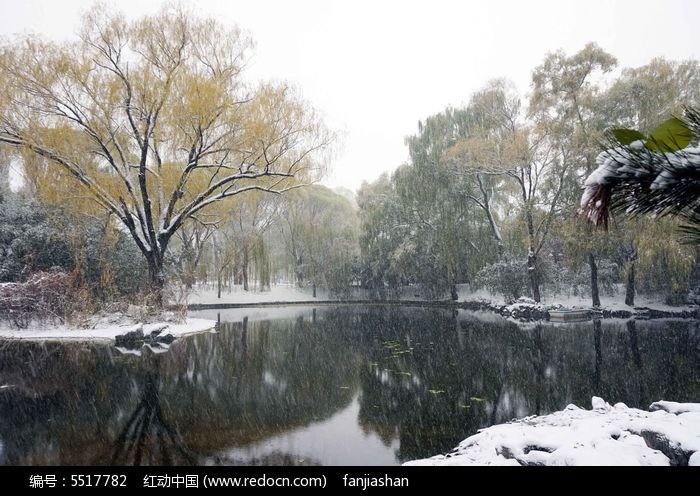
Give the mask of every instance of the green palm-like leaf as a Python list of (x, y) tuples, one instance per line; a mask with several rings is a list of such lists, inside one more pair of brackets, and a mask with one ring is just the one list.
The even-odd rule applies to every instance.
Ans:
[(649, 150), (672, 153), (681, 150), (689, 145), (692, 138), (692, 134), (691, 130), (687, 124), (678, 118), (671, 118), (654, 129), (646, 142), (646, 146)]
[(633, 129), (626, 129), (620, 128), (618, 129), (613, 129), (610, 131), (613, 136), (617, 141), (623, 145), (629, 145), (634, 142), (640, 140), (644, 141), (648, 138), (645, 135), (638, 131)]

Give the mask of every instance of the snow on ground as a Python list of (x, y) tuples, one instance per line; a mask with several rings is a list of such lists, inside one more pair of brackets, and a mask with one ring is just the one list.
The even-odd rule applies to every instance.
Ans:
[[(117, 336), (135, 330), (138, 325), (139, 318), (128, 320), (126, 315), (117, 314), (105, 316), (96, 315), (89, 319), (92, 323), (86, 326), (91, 328), (83, 329), (62, 325), (39, 325), (26, 329), (18, 330), (9, 326), (8, 322), (0, 322), (0, 339), (57, 340), (97, 340), (112, 341)], [(211, 304), (215, 303), (253, 305), (260, 303), (281, 303), (288, 302), (292, 303), (307, 302), (311, 305), (319, 301), (327, 301), (332, 299), (326, 291), (319, 289), (314, 299), (310, 288), (299, 288), (292, 285), (281, 284), (273, 285), (270, 291), (243, 291), (241, 287), (223, 291), (220, 300), (215, 288), (199, 287), (189, 295), (189, 304)], [(589, 300), (582, 297), (559, 297), (547, 299), (540, 305), (524, 297), (512, 304), (505, 307), (502, 298), (484, 290), (470, 291), (468, 285), (458, 285), (459, 300), (489, 304), (515, 317), (524, 315), (528, 318), (539, 319), (537, 312), (544, 312), (556, 304), (571, 308), (590, 308)], [(219, 316), (215, 311), (203, 314), (199, 311), (198, 316), (207, 318), (191, 318), (184, 324), (168, 324), (164, 323), (146, 324), (142, 330), (147, 336), (151, 330), (168, 325), (163, 334), (171, 334), (175, 337), (213, 329), (216, 323), (210, 319)], [(638, 307), (648, 307), (664, 311), (681, 311), (685, 309), (694, 310), (696, 306), (672, 307), (642, 296), (637, 298)], [(420, 288), (413, 286), (404, 288), (390, 299), (413, 301), (427, 301), (420, 294)], [(292, 308), (280, 308), (276, 311), (269, 309), (260, 310), (260, 315), (250, 316), (257, 319), (280, 317), (280, 313), (287, 318), (292, 313), (297, 316), (300, 310)], [(632, 310), (622, 302), (621, 296), (615, 298), (601, 297), (603, 308), (611, 310)], [(348, 300), (366, 300), (371, 298), (366, 293), (358, 289)], [(311, 308), (304, 310), (305, 314), (311, 312)]]
[(451, 453), (409, 462), (404, 465), (516, 465), (700, 465), (700, 404), (682, 404), (670, 402), (658, 402), (651, 405), (649, 411), (630, 408), (621, 403), (611, 406), (600, 398), (592, 397), (592, 410), (585, 410), (573, 405), (567, 406), (565, 410), (544, 416), (532, 416), (483, 429), (465, 440)]
[(459, 301), (479, 301), (502, 304), (504, 303), (504, 298), (501, 296), (492, 294), (487, 290), (482, 288), (472, 291), (470, 288), (469, 284), (458, 284), (457, 287)]
[[(216, 287), (200, 286), (192, 289), (188, 297), (188, 304), (247, 304), (270, 303), (327, 301), (339, 299), (322, 288), (317, 288), (317, 296), (313, 298), (312, 289), (308, 287), (300, 288), (291, 284), (274, 284), (269, 290), (261, 291), (255, 288), (245, 292), (240, 285), (223, 289), (219, 299)], [(387, 291), (386, 299), (397, 301), (427, 301), (419, 286), (405, 286), (393, 291)], [(347, 301), (358, 300), (362, 301), (375, 299), (372, 292), (358, 287), (353, 287), (348, 295), (342, 299)], [(471, 295), (478, 295), (485, 298), (488, 293), (484, 292), (478, 292)]]
[(254, 290), (248, 291), (244, 291), (241, 286), (235, 286), (231, 289), (222, 289), (221, 298), (218, 298), (218, 293), (216, 287), (209, 288), (202, 286), (193, 289), (189, 295), (188, 304), (249, 304), (283, 302), (292, 302), (322, 300), (329, 300), (327, 291), (321, 289), (317, 289), (317, 297), (313, 298), (311, 288), (299, 288), (292, 285), (280, 284), (278, 285), (273, 285), (269, 291), (260, 291)]
[(172, 334), (175, 338), (196, 333), (213, 330), (217, 321), (197, 318), (191, 318), (182, 323), (172, 323), (162, 322), (158, 323), (122, 325), (116, 324), (87, 329), (72, 328), (64, 325), (42, 327), (38, 326), (27, 329), (20, 329), (0, 328), (0, 339), (26, 340), (39, 341), (49, 340), (72, 341), (114, 341), (116, 337), (138, 329), (142, 326), (143, 333), (148, 336), (151, 331), (163, 329), (161, 334)]
[[(698, 307), (693, 305), (673, 306), (667, 304), (657, 297), (642, 295), (636, 295), (635, 300), (635, 307), (646, 307), (667, 312), (676, 312), (684, 310), (692, 310)], [(584, 308), (590, 308), (592, 304), (590, 296), (576, 296), (558, 295), (543, 298), (543, 302), (547, 304), (560, 304), (565, 307), (571, 308), (575, 307)], [(625, 294), (621, 291), (618, 295), (612, 296), (600, 295), (601, 307), (615, 311), (620, 310), (625, 310), (629, 311), (633, 308), (624, 303)]]
[[(244, 291), (240, 285), (222, 290), (221, 298), (217, 298), (217, 291), (215, 287), (200, 286), (192, 290), (188, 298), (188, 304), (221, 304), (252, 305), (260, 303), (308, 302), (325, 301), (336, 299), (323, 289), (318, 289), (315, 299), (310, 288), (300, 288), (290, 284), (278, 284), (265, 291), (254, 290)], [(526, 309), (546, 312), (550, 307), (561, 306), (568, 308), (591, 308), (591, 298), (586, 296), (559, 295), (555, 296), (544, 295), (541, 305), (527, 298), (523, 298), (507, 307), (521, 312)], [(459, 301), (482, 302), (501, 306), (505, 304), (503, 296), (493, 294), (483, 289), (471, 291), (468, 284), (459, 284), (457, 288)], [(637, 295), (635, 307), (646, 307), (666, 312), (679, 312), (685, 310), (692, 311), (698, 306), (670, 306), (657, 299), (643, 295)], [(394, 294), (387, 294), (388, 300), (427, 301), (419, 286), (405, 286)], [(601, 308), (612, 311), (631, 311), (632, 308), (624, 304), (624, 291), (620, 290), (616, 296), (601, 296)], [(353, 292), (346, 300), (369, 300), (373, 297), (366, 291), (355, 287)]]

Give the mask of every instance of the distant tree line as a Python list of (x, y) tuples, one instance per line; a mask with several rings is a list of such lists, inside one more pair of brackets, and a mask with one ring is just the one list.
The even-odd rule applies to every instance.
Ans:
[[(699, 277), (697, 243), (685, 244), (677, 229), (682, 222), (698, 225), (696, 208), (659, 218), (612, 216), (607, 231), (594, 229), (580, 213), (582, 187), (600, 165), (601, 153), (622, 143), (610, 143), (610, 128), (652, 137), (658, 124), (689, 109), (689, 146), (698, 146), (697, 110), (700, 106), (700, 65), (694, 60), (675, 62), (659, 58), (642, 67), (624, 69), (613, 79), (616, 59), (593, 43), (573, 55), (551, 52), (533, 71), (530, 91), (526, 99), (505, 78), (490, 81), (461, 107), (450, 107), (419, 122), (416, 133), (405, 138), (411, 160), (354, 193), (311, 184), (323, 176), (333, 138), (313, 109), (285, 84), (249, 83), (242, 77), (250, 41), (239, 31), (190, 15), (180, 8), (166, 8), (157, 15), (130, 22), (118, 13), (91, 10), (85, 17), (80, 40), (69, 45), (24, 38), (0, 46), (0, 218), (0, 282), (26, 282), (33, 273), (54, 270), (70, 273), (73, 286), (102, 301), (148, 293), (156, 308), (164, 301), (163, 290), (206, 285), (220, 293), (233, 288), (264, 290), (279, 282), (348, 298), (358, 287), (371, 297), (390, 298), (406, 287), (426, 297), (456, 299), (458, 284), (485, 289), (511, 300), (526, 295), (539, 302), (543, 297), (566, 293), (590, 296), (593, 306), (623, 285), (627, 304), (633, 305), (638, 291), (664, 295), (669, 303), (682, 303)], [(629, 190), (623, 179), (610, 199), (614, 211)], [(22, 177), (21, 191), (10, 191), (11, 164)], [(639, 210), (664, 214), (644, 205)]]
[(455, 284), (469, 283), (473, 289), (483, 287), (511, 299), (526, 295), (539, 302), (543, 296), (563, 293), (589, 295), (594, 305), (600, 305), (600, 292), (611, 293), (622, 283), (627, 304), (633, 305), (636, 291), (661, 294), (671, 303), (683, 303), (697, 275), (697, 244), (684, 244), (677, 231), (680, 219), (614, 216), (608, 231), (596, 230), (579, 213), (583, 182), (598, 168), (597, 158), (610, 144), (605, 132), (613, 128), (632, 128), (648, 134), (664, 119), (683, 115), (685, 107), (700, 106), (700, 66), (696, 60), (674, 62), (659, 58), (642, 67), (622, 70), (617, 78), (604, 77), (616, 66), (615, 58), (592, 43), (574, 55), (552, 52), (533, 70), (531, 92), (525, 101), (506, 80), (495, 80), (473, 95), (465, 107), (451, 108), (419, 122), (417, 133), (406, 139), (411, 160), (393, 173), (363, 186), (358, 193), (361, 227), (361, 279), (364, 286), (385, 291), (409, 283), (420, 283), (427, 294), (456, 297)]

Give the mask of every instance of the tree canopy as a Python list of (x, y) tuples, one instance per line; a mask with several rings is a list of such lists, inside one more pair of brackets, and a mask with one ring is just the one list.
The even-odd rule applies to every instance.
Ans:
[(4, 87), (0, 99), (0, 142), (15, 146), (16, 155), (23, 158), (28, 175), (40, 178), (41, 187), (59, 199), (74, 195), (85, 199), (84, 206), (113, 214), (130, 234), (148, 262), (152, 285), (156, 290), (164, 285), (163, 260), (169, 241), (188, 219), (195, 219), (204, 209), (225, 199), (253, 190), (278, 193), (318, 179), (324, 170), (324, 160), (333, 137), (310, 106), (288, 84), (250, 83), (244, 79), (245, 63), (253, 42), (237, 28), (225, 27), (213, 19), (200, 19), (181, 8), (170, 8), (132, 22), (99, 4), (85, 15), (78, 42), (57, 43), (29, 36), (0, 47), (0, 79)]

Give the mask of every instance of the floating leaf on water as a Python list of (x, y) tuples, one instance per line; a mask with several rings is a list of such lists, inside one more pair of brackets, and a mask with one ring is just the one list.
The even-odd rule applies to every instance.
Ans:
[(467, 405), (459, 404), (458, 407), (464, 409), (469, 409), (470, 407), (470, 405)]
[(429, 392), (432, 394), (436, 394), (434, 395), (445, 393), (445, 391), (443, 390), (429, 389)]
[(408, 372), (398, 372), (399, 375), (410, 376), (408, 377), (412, 376), (412, 373)]
[(340, 389), (350, 389), (350, 387), (346, 386), (339, 386)]
[(476, 402), (481, 402), (485, 401), (485, 399), (477, 397), (470, 397), (470, 400)]

